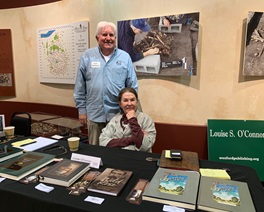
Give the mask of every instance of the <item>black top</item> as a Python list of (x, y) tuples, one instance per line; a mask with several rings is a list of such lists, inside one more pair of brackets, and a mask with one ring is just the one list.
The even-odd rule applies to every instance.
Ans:
[[(151, 180), (158, 167), (156, 162), (147, 161), (146, 158), (149, 157), (160, 158), (159, 154), (140, 152), (115, 148), (87, 145), (89, 144), (80, 144), (80, 147), (77, 153), (101, 158), (103, 163), (99, 170), (102, 171), (107, 167), (134, 171), (133, 174), (123, 190), (117, 197), (93, 192), (87, 191), (79, 196), (70, 195), (69, 191), (66, 187), (46, 184), (49, 186), (53, 186), (55, 189), (49, 193), (42, 192), (35, 189), (36, 183), (28, 184), (24, 184), (7, 179), (0, 183), (0, 195), (1, 211), (28, 211), (26, 212), (35, 211), (40, 212), (55, 211), (60, 212), (75, 211), (93, 211), (97, 212), (104, 211), (123, 211), (127, 212), (142, 211), (162, 211), (163, 207), (163, 204), (153, 203), (155, 202), (144, 201), (139, 205), (129, 203), (126, 198), (139, 179), (144, 179)], [(214, 162), (204, 160), (200, 160), (200, 167), (207, 168), (227, 168), (231, 170), (229, 174), (233, 180), (247, 182), (255, 205), (256, 211), (264, 211), (264, 191), (255, 171), (249, 167), (238, 165)], [(96, 204), (84, 201), (84, 199), (89, 196), (105, 198), (102, 204)], [(71, 158), (71, 153), (67, 146), (67, 141), (59, 141), (59, 145), (63, 145), (68, 148), (68, 153), (58, 157)]]

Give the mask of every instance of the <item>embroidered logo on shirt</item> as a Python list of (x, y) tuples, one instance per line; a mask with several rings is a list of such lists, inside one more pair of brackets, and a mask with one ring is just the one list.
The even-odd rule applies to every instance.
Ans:
[(117, 66), (118, 65), (121, 65), (121, 61), (116, 61)]

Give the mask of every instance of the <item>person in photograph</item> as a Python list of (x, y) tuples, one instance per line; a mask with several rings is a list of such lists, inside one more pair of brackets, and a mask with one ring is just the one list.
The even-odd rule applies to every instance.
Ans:
[(179, 14), (175, 15), (163, 16), (161, 17), (162, 23), (163, 25), (168, 27), (169, 26), (172, 24), (183, 23), (187, 22), (186, 21), (185, 19), (186, 19), (184, 14)]
[(138, 82), (132, 61), (128, 53), (116, 47), (116, 38), (117, 32), (116, 25), (110, 22), (102, 21), (97, 24), (96, 33), (96, 39), (98, 43), (98, 47), (90, 48), (83, 53), (80, 59), (74, 90), (74, 99), (76, 104), (76, 108), (78, 108), (80, 122), (88, 127), (88, 135), (89, 143), (93, 145), (99, 145), (99, 138), (101, 131), (115, 114), (119, 113), (118, 95), (121, 89), (125, 87), (131, 87), (138, 91)]
[(119, 21), (117, 25), (118, 25), (118, 48), (119, 48), (127, 52), (130, 56), (133, 62), (135, 62), (141, 59), (150, 55), (158, 54), (160, 49), (156, 48), (152, 48), (144, 52), (140, 52), (138, 51), (134, 48), (135, 42), (135, 36), (143, 33), (147, 33), (151, 28), (146, 19), (144, 18), (142, 19), (138, 19), (123, 21)]
[(121, 110), (121, 112), (116, 115), (107, 125), (102, 131), (99, 139), (100, 145), (104, 146), (120, 148), (139, 151), (151, 152), (156, 138), (156, 130), (155, 125), (151, 118), (145, 113), (141, 112), (137, 109), (138, 99), (138, 95), (136, 91), (132, 88), (125, 88), (120, 91), (118, 98), (118, 100)]

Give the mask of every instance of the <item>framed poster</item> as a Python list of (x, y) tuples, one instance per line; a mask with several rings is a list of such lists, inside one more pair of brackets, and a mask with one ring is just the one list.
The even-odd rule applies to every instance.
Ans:
[(12, 45), (11, 30), (9, 29), (0, 29), (0, 80), (0, 96), (15, 96), (15, 78), (14, 73), (13, 56)]
[(263, 12), (248, 12), (247, 24), (246, 35), (245, 49), (243, 73), (244, 76), (264, 76), (264, 23), (264, 19)]
[(198, 51), (199, 17), (199, 13), (188, 13), (184, 14), (169, 14), (163, 16), (128, 20), (122, 20), (117, 22), (118, 34), (118, 47), (129, 53), (134, 64), (137, 76), (179, 76), (183, 75), (188, 76), (197, 75)]
[(75, 84), (76, 76), (79, 63), (81, 55), (88, 47), (88, 20), (79, 22), (43, 28), (37, 30), (38, 57), (39, 65), (39, 81), (43, 83), (56, 83), (71, 84)]

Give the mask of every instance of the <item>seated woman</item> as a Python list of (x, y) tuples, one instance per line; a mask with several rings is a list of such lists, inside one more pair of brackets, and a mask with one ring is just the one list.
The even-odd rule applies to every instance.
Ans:
[(99, 144), (102, 146), (114, 147), (132, 150), (151, 152), (154, 143), (156, 138), (156, 132), (155, 125), (151, 118), (146, 114), (137, 110), (138, 98), (137, 92), (132, 88), (125, 88), (120, 91), (118, 98), (118, 101), (121, 109), (120, 113), (116, 114), (102, 131), (99, 140)]

